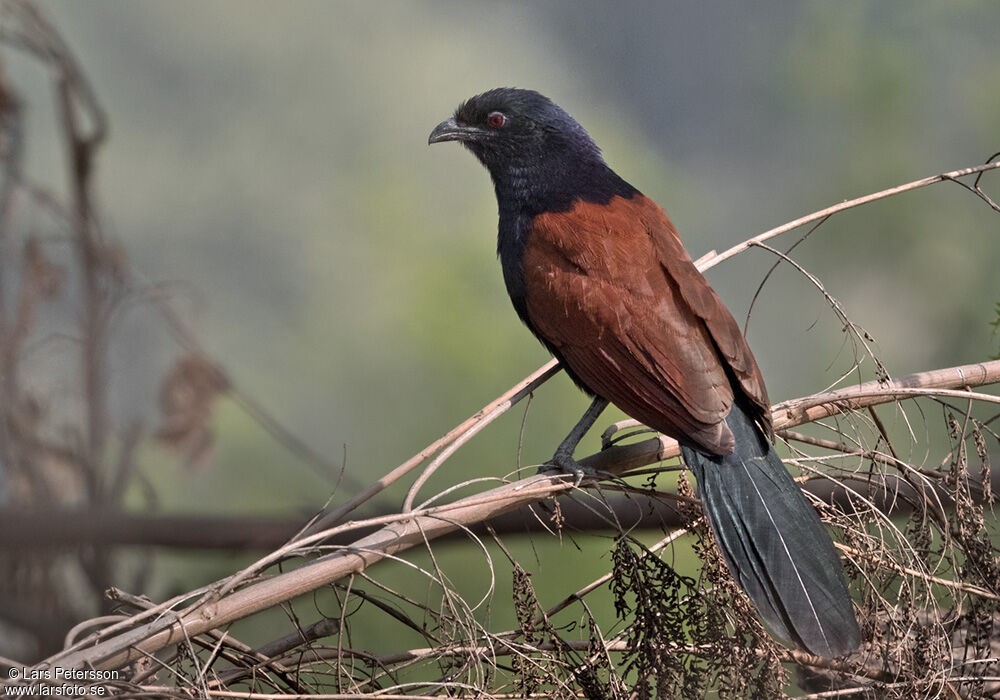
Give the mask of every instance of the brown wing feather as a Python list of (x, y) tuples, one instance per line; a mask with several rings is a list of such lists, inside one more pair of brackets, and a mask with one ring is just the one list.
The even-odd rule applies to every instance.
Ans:
[(726, 364), (733, 374), (744, 394), (756, 409), (756, 417), (767, 435), (773, 438), (769, 400), (763, 378), (754, 357), (738, 324), (706, 279), (695, 266), (684, 248), (679, 235), (664, 211), (654, 202), (645, 197), (640, 197), (651, 221), (649, 228), (661, 264), (677, 285), (684, 299), (695, 314), (703, 320)]
[(761, 411), (762, 424), (770, 427), (766, 395), (760, 373), (736, 323), (701, 274), (694, 267), (664, 212), (653, 201), (639, 195), (630, 199), (616, 198), (604, 207), (580, 202), (570, 211), (536, 216), (523, 258), (527, 314), (535, 332), (555, 348), (567, 365), (589, 388), (641, 422), (703, 450), (721, 455), (733, 451), (733, 436), (724, 422), (735, 398), (726, 367), (730, 368), (741, 389)]

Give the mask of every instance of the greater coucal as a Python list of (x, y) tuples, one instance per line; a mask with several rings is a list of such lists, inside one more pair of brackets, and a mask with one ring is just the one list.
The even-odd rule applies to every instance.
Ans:
[(835, 657), (857, 649), (861, 637), (837, 553), (818, 516), (773, 450), (770, 408), (763, 378), (737, 323), (686, 252), (673, 225), (661, 207), (622, 179), (606, 164), (597, 145), (574, 119), (543, 95), (529, 90), (501, 88), (470, 98), (432, 131), (428, 142), (458, 141), (475, 154), (492, 176), (499, 208), (498, 252), (507, 289), (519, 317), (561, 363), (572, 379), (595, 400), (582, 419), (557, 449), (550, 465), (581, 475), (581, 466), (573, 460), (573, 449), (609, 401), (639, 421), (679, 441), (686, 464), (696, 476), (699, 496), (717, 543), (735, 577), (775, 635), (821, 657)]

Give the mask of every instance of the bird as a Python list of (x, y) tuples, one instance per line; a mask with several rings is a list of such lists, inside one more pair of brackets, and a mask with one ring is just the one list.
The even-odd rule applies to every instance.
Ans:
[(762, 374), (736, 321), (689, 256), (665, 210), (613, 171), (588, 133), (571, 115), (536, 90), (499, 87), (469, 98), (432, 130), (427, 143), (458, 142), (474, 154), (491, 175), (498, 206), (498, 253), (504, 282), (518, 317), (559, 362), (573, 381), (594, 400), (545, 467), (575, 474), (578, 482), (588, 471), (572, 458), (575, 448), (609, 402), (643, 424), (678, 441), (685, 464), (695, 476), (699, 498), (718, 547), (730, 571), (773, 635), (783, 642), (824, 658), (838, 657), (858, 649), (861, 637), (840, 559), (820, 519), (775, 452), (770, 406)]

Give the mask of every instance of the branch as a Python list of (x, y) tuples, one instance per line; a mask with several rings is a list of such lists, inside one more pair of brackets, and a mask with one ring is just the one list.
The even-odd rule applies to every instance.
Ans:
[[(772, 407), (773, 428), (777, 431), (820, 420), (838, 414), (901, 399), (940, 395), (998, 402), (999, 397), (954, 390), (987, 385), (1000, 381), (1000, 361), (995, 360), (980, 363), (927, 371), (904, 376), (887, 382), (873, 381), (846, 388), (782, 402)], [(620, 474), (626, 471), (678, 456), (681, 452), (676, 441), (663, 435), (642, 442), (621, 446), (612, 446), (580, 462), (597, 469)], [(617, 430), (638, 424), (630, 420), (615, 424), (605, 432), (605, 438)]]
[[(191, 515), (185, 516), (139, 515), (110, 511), (85, 511), (18, 509), (0, 509), (0, 550), (19, 548), (63, 548), (84, 545), (159, 547), (186, 550), (257, 551), (269, 552), (286, 544), (301, 529), (301, 518), (285, 517)], [(688, 524), (689, 519), (677, 506), (675, 493), (643, 492), (601, 498), (605, 513), (576, 500), (559, 503), (560, 529), (569, 532), (618, 532), (614, 522), (619, 522), (630, 531), (679, 527)], [(544, 514), (521, 508), (471, 527), (472, 534), (521, 535), (553, 531)], [(907, 515), (913, 510), (908, 498), (918, 495), (908, 481), (897, 476), (886, 475), (884, 490), (870, 496), (873, 506), (886, 515)], [(818, 500), (847, 512), (854, 507), (846, 491), (827, 479), (811, 479), (800, 486)], [(893, 463), (877, 453), (784, 430), (780, 436), (867, 459)], [(349, 546), (359, 535), (370, 533), (353, 530), (324, 539), (325, 546)], [(991, 470), (990, 487), (993, 493), (1000, 493), (1000, 470)], [(394, 517), (396, 510), (369, 514), (365, 519)], [(465, 539), (467, 533), (455, 530), (442, 539)], [(939, 497), (946, 501), (950, 495), (943, 489)], [(983, 500), (983, 494), (976, 494), (977, 503)]]
[[(1000, 160), (994, 160), (999, 154), (994, 154), (988, 163), (983, 165), (959, 169), (909, 182), (905, 184), (843, 202), (804, 216), (760, 234), (730, 248), (722, 253), (703, 261), (699, 268), (703, 271), (746, 250), (755, 245), (813, 222), (821, 220), (843, 211), (854, 208), (896, 195), (946, 181), (954, 181), (964, 186), (958, 179), (975, 174), (980, 175), (985, 172), (1000, 168)], [(973, 191), (978, 191), (978, 177)]]
[[(543, 475), (528, 477), (446, 505), (383, 518), (348, 523), (304, 538), (295, 545), (304, 546), (327, 536), (371, 525), (374, 520), (387, 523), (384, 527), (327, 556), (299, 568), (250, 585), (222, 597), (212, 596), (184, 611), (119, 634), (88, 648), (72, 648), (46, 660), (41, 666), (117, 668), (176, 643), (279, 604), (363, 570), (386, 557), (457, 530), (464, 529), (535, 502), (572, 491), (572, 479), (564, 475)], [(937, 392), (1000, 382), (1000, 360), (909, 375), (884, 384), (870, 383), (793, 400), (774, 406), (775, 428), (792, 427), (866, 406), (920, 396), (932, 396)], [(580, 462), (616, 473), (655, 462), (677, 454), (676, 442), (664, 437), (632, 445), (609, 448)], [(238, 575), (242, 580), (258, 569), (254, 566)], [(261, 562), (273, 561), (272, 555)]]
[(338, 521), (422, 463), (427, 459), (457, 442), (461, 442), (467, 434), (477, 432), (511, 408), (538, 388), (561, 369), (557, 360), (553, 359), (516, 384), (498, 398), (488, 404), (443, 436), (391, 471), (365, 490), (306, 528), (305, 533), (315, 533)]

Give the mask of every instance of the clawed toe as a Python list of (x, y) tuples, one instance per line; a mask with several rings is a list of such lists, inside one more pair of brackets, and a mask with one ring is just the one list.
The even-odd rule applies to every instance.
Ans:
[(570, 474), (574, 475), (574, 487), (579, 487), (584, 478), (596, 476), (596, 471), (591, 467), (582, 465), (573, 459), (572, 456), (557, 451), (553, 457), (539, 468), (539, 474), (545, 474), (555, 472)]

